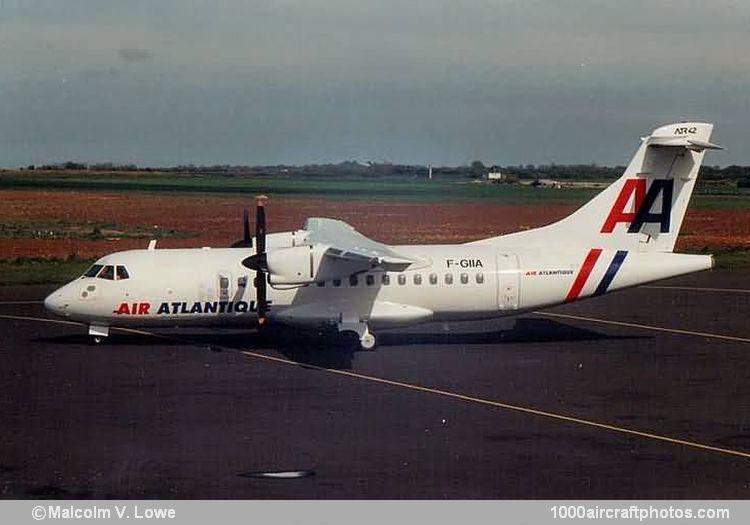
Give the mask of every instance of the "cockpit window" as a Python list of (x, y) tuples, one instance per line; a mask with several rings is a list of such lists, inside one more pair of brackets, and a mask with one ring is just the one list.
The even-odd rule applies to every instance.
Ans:
[(100, 271), (103, 267), (103, 265), (97, 264), (93, 264), (83, 275), (83, 277), (95, 277)]
[(128, 272), (124, 266), (118, 266), (120, 265), (116, 266), (116, 271), (117, 279), (120, 280), (128, 279), (130, 277), (129, 276)]
[(111, 265), (106, 265), (101, 271), (98, 276), (98, 278), (110, 280), (114, 280), (114, 267)]

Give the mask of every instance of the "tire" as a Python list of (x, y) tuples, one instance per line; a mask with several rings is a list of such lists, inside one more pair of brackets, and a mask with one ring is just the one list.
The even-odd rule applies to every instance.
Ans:
[(376, 339), (374, 335), (368, 332), (360, 339), (360, 346), (363, 350), (367, 351), (371, 351), (375, 349), (376, 343)]

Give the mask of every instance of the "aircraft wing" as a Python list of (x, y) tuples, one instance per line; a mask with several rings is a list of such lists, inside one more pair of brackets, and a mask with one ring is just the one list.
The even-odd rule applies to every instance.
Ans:
[(365, 236), (343, 221), (325, 218), (307, 218), (303, 229), (308, 232), (307, 243), (311, 245), (317, 244), (328, 246), (325, 256), (330, 258), (365, 264), (371, 268), (380, 267), (390, 271), (401, 271), (418, 260), (412, 256), (399, 253), (387, 245), (375, 241)]

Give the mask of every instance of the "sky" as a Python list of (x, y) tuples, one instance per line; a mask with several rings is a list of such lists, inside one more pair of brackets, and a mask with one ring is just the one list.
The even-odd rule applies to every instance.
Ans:
[(496, 0), (381, 0), (368, 2), (349, 0), (0, 0), (0, 167), (65, 161), (133, 163), (152, 166), (230, 164), (247, 165), (324, 163), (348, 160), (460, 166), (478, 159), (489, 165), (596, 163), (602, 165), (626, 165), (642, 136), (661, 125), (685, 119), (715, 123), (714, 140), (727, 150), (707, 155), (707, 165), (750, 164), (750, 2), (725, 0), (512, 1)]

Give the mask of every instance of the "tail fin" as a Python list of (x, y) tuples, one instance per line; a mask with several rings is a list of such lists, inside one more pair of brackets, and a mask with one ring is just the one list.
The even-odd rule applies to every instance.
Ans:
[(691, 122), (667, 125), (654, 130), (650, 136), (642, 138), (642, 143), (624, 172), (623, 176), (570, 216), (545, 227), (480, 241), (476, 244), (512, 243), (535, 246), (561, 240), (572, 245), (597, 246), (606, 249), (617, 249), (646, 252), (672, 252), (689, 202), (706, 149), (722, 149), (709, 141), (713, 124)]

